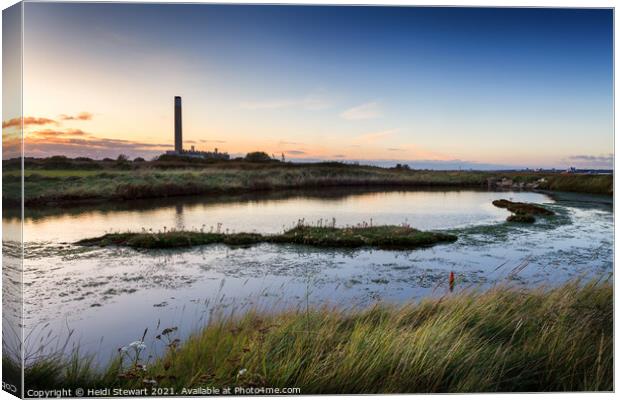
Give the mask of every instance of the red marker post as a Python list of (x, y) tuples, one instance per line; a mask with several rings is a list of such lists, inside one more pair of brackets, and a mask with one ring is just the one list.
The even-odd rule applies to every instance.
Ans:
[(452, 271), (451, 270), (449, 277), (449, 290), (452, 292), (454, 288), (454, 280), (455, 280), (454, 276), (454, 272)]

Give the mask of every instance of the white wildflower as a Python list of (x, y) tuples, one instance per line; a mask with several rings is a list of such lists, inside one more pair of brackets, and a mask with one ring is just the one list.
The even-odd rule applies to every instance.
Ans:
[(146, 348), (146, 346), (143, 341), (135, 341), (131, 343), (126, 347), (133, 348), (134, 348), (138, 350), (142, 350)]

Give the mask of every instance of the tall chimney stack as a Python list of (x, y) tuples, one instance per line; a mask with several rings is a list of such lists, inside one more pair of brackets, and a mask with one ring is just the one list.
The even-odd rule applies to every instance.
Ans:
[(183, 150), (182, 129), (182, 100), (180, 96), (175, 96), (174, 101), (174, 105), (175, 115), (174, 119), (175, 133), (175, 152), (180, 154)]

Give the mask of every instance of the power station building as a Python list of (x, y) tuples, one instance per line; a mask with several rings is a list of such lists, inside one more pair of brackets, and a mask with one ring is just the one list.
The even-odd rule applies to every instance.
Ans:
[(175, 143), (175, 152), (179, 153), (183, 152), (182, 127), (182, 98), (179, 96), (174, 96), (174, 121)]
[(217, 147), (213, 152), (207, 151), (199, 151), (192, 145), (190, 150), (184, 150), (183, 145), (182, 122), (182, 100), (181, 96), (174, 96), (174, 151), (167, 151), (166, 155), (174, 155), (188, 157), (210, 159), (228, 160), (230, 157), (228, 153), (218, 152)]

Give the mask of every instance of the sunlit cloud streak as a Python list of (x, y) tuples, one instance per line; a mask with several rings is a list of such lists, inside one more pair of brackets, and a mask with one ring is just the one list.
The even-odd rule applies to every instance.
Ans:
[(100, 158), (109, 157), (114, 158), (121, 154), (125, 154), (132, 157), (139, 156), (153, 156), (158, 155), (172, 148), (171, 144), (149, 143), (127, 140), (103, 138), (94, 137), (84, 133), (85, 137), (64, 137), (62, 134), (68, 134), (80, 132), (79, 130), (70, 130), (64, 132), (59, 136), (46, 136), (44, 131), (42, 137), (38, 135), (26, 138), (24, 146), (26, 156), (31, 157), (46, 157), (54, 155), (64, 155), (70, 157), (81, 157), (85, 156), (89, 157)]
[(344, 111), (339, 115), (346, 120), (359, 120), (379, 118), (383, 115), (381, 108), (378, 102), (374, 101), (355, 106)]
[(60, 117), (61, 120), (80, 120), (84, 121), (86, 120), (90, 120), (94, 117), (91, 113), (87, 112), (82, 112), (74, 116), (71, 115), (61, 114)]
[[(48, 118), (28, 117), (24, 117), (23, 120), (24, 126), (31, 125), (40, 125), (53, 124), (57, 124), (57, 121)], [(3, 121), (2, 126), (3, 129), (7, 128), (18, 127), (21, 125), (21, 118), (13, 118), (6, 121)]]
[(91, 136), (91, 135), (79, 129), (56, 130), (50, 129), (43, 129), (45, 130), (34, 131), (28, 134), (28, 136), (33, 135), (40, 137), (48, 138), (52, 138), (64, 136)]

